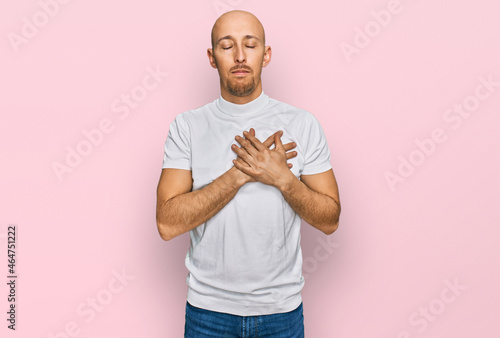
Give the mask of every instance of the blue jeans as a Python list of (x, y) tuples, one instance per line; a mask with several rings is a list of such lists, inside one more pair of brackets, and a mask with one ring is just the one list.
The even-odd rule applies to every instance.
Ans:
[(247, 316), (241, 316), (207, 310), (192, 306), (189, 302), (186, 302), (185, 329), (185, 338), (204, 338), (208, 337), (225, 338), (249, 338), (253, 337), (284, 338), (304, 338), (303, 308), (302, 303), (294, 310), (288, 312), (265, 315)]

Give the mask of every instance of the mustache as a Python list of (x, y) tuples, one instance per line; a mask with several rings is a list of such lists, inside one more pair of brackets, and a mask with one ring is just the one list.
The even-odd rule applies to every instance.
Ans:
[(231, 72), (238, 70), (247, 70), (248, 72), (252, 72), (251, 68), (247, 66), (242, 65), (240, 66), (236, 66), (230, 69), (230, 73)]

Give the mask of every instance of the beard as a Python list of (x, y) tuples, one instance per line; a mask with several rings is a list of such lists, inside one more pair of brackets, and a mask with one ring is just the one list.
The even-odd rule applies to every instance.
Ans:
[(229, 78), (227, 82), (227, 91), (232, 95), (239, 97), (244, 97), (249, 95), (253, 93), (256, 87), (254, 77), (252, 76), (250, 80), (244, 82), (239, 79), (237, 79)]

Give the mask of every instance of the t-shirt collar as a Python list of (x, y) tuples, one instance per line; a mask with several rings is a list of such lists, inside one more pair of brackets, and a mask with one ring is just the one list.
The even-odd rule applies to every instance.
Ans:
[(236, 104), (225, 100), (221, 95), (217, 101), (217, 105), (220, 110), (224, 113), (233, 116), (240, 116), (253, 114), (258, 112), (262, 110), (266, 106), (269, 101), (269, 97), (262, 91), (259, 97), (247, 103), (243, 104)]

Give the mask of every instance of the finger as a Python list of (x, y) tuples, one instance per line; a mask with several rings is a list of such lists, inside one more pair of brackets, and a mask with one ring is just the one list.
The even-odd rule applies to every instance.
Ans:
[(293, 158), (297, 156), (297, 152), (295, 151), (290, 151), (292, 152), (288, 152), (284, 155), (286, 155), (286, 158), (287, 160)]
[(286, 152), (287, 151), (288, 151), (296, 147), (296, 143), (294, 142), (290, 142), (283, 145), (283, 146)]
[[(280, 138), (277, 133), (276, 135), (275, 133), (275, 149), (279, 151), (284, 150), (284, 148)], [(281, 132), (282, 134), (282, 131)]]
[(274, 133), (268, 137), (263, 143), (263, 145), (267, 148), (269, 148), (274, 142), (274, 138), (276, 133)]
[(267, 148), (254, 136), (252, 134), (245, 131), (243, 133), (246, 138), (251, 144), (255, 148), (259, 151), (261, 151)]
[(255, 135), (255, 130), (252, 128), (250, 128), (250, 132), (254, 137)]
[[(248, 137), (253, 137), (251, 134), (245, 131), (244, 134), (246, 133), (246, 138), (242, 138), (241, 136), (237, 135), (234, 139), (241, 145), (241, 149), (245, 151), (249, 156), (254, 157), (258, 155), (258, 150), (254, 147), (253, 143), (249, 141)], [(245, 160), (247, 160), (247, 157), (244, 157)], [(255, 138), (257, 141), (259, 140)]]
[(251, 167), (243, 165), (245, 164), (240, 163), (238, 159), (233, 159), (232, 161), (234, 166), (238, 169), (242, 171), (244, 173), (248, 175), (250, 175), (249, 170)]
[(251, 167), (248, 163), (244, 161), (244, 159), (239, 156), (235, 159), (240, 165), (241, 165), (248, 168), (252, 168)]
[(242, 149), (236, 145), (234, 144), (232, 144), (231, 148), (240, 158), (249, 165), (250, 165), (249, 160), (250, 160), (249, 155), (244, 149)]

